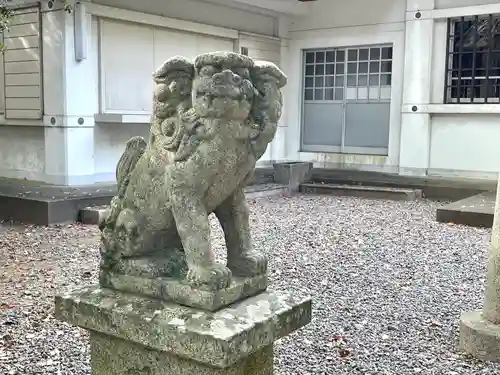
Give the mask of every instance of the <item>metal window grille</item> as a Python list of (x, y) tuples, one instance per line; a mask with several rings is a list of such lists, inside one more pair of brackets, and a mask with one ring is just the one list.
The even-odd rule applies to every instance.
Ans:
[(447, 36), (446, 75), (444, 99), (444, 103), (500, 103), (500, 14), (491, 14), (482, 16), (462, 17), (448, 19), (447, 28)]

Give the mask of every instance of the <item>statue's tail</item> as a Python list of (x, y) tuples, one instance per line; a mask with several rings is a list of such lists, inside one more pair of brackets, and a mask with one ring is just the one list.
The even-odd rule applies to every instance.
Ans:
[(118, 194), (120, 196), (124, 195), (125, 190), (128, 185), (130, 173), (132, 172), (141, 156), (142, 156), (146, 148), (147, 144), (144, 138), (139, 136), (131, 138), (126, 145), (125, 150), (118, 161), (116, 171), (116, 175)]

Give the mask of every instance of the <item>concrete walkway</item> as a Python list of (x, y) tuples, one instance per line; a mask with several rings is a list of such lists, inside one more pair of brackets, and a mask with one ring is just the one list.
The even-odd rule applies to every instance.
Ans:
[(485, 192), (449, 204), (437, 209), (436, 218), (438, 222), (452, 222), (456, 224), (460, 224), (477, 227), (486, 227), (491, 228), (493, 223), (495, 200), (495, 192)]

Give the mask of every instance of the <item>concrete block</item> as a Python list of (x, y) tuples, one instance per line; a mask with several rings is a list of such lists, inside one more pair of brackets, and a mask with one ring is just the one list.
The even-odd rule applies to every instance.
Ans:
[(340, 196), (345, 196), (360, 197), (370, 199), (404, 200), (414, 200), (422, 198), (422, 191), (418, 189), (403, 189), (399, 188), (377, 187), (357, 185), (342, 185), (326, 184), (312, 183), (310, 184), (302, 184), (300, 187), (300, 191), (304, 193), (321, 194)]
[(79, 221), (84, 224), (93, 225), (99, 225), (100, 222), (104, 220), (108, 213), (108, 206), (95, 206), (93, 207), (87, 207), (81, 210), (79, 216)]
[(439, 222), (453, 223), (476, 227), (484, 227), (491, 228), (493, 224), (495, 200), (495, 192), (485, 192), (446, 205), (437, 209), (436, 212), (436, 220)]
[(284, 162), (272, 164), (275, 170), (274, 179), (275, 183), (286, 185), (289, 193), (298, 192), (300, 184), (308, 180), (311, 176), (312, 171), (313, 163), (309, 162)]
[(288, 188), (287, 186), (278, 184), (267, 184), (263, 185), (255, 185), (249, 186), (245, 188), (245, 195), (247, 199), (252, 199), (269, 197), (286, 195)]

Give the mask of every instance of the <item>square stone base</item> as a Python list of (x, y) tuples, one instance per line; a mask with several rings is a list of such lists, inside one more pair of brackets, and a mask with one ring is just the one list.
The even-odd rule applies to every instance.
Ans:
[(143, 375), (273, 375), (273, 344), (269, 345), (260, 349), (248, 357), (229, 367), (222, 369), (213, 368), (200, 363), (188, 360), (163, 352), (155, 350), (127, 341), (110, 336), (92, 332), (91, 337), (91, 363), (93, 375), (122, 375), (126, 374)]
[(267, 275), (260, 275), (252, 277), (233, 277), (230, 286), (221, 290), (213, 291), (193, 288), (187, 282), (178, 280), (171, 278), (160, 277), (152, 278), (140, 277), (104, 271), (101, 271), (100, 285), (104, 287), (128, 293), (133, 293), (176, 303), (190, 307), (211, 311), (215, 311), (241, 300), (258, 294), (266, 290), (268, 282)]
[(58, 319), (91, 331), (92, 339), (92, 357), (94, 375), (134, 374), (155, 375), (165, 374), (178, 375), (265, 375), (272, 374), (272, 346), (275, 341), (308, 324), (311, 319), (311, 300), (296, 297), (288, 293), (266, 292), (250, 297), (214, 312), (202, 310), (152, 298), (99, 287), (94, 286), (77, 289), (66, 295), (56, 297), (55, 315)]
[(460, 348), (468, 354), (479, 360), (486, 361), (500, 362), (500, 326), (487, 321), (483, 316), (482, 311), (470, 311), (462, 314), (460, 322), (460, 333), (459, 342)]

